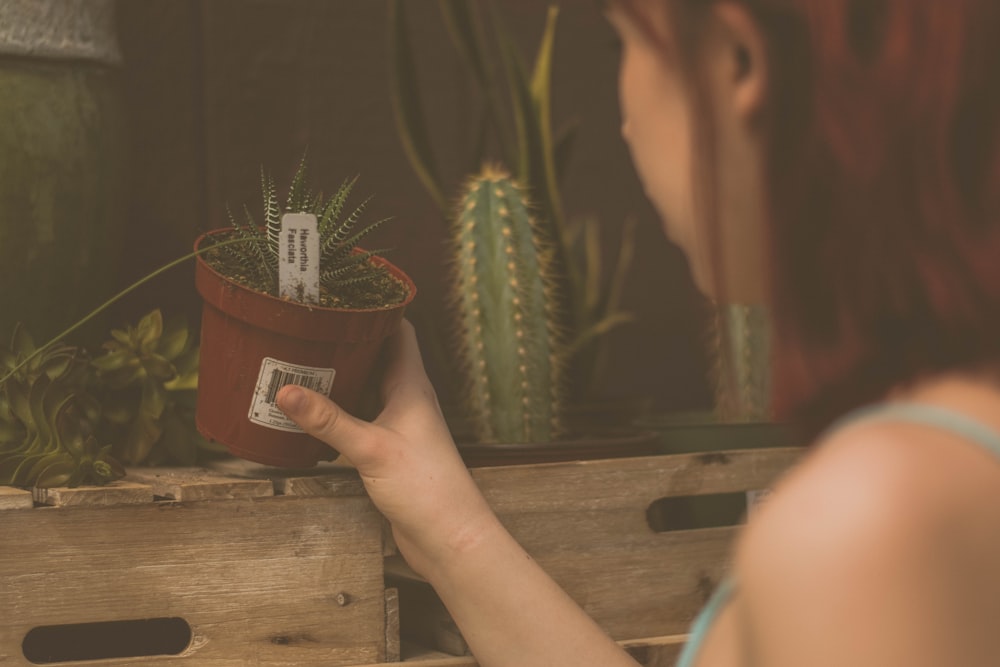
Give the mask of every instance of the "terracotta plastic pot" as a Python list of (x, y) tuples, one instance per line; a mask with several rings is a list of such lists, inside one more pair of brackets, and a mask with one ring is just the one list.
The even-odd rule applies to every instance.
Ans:
[[(335, 451), (297, 428), (273, 403), (277, 389), (286, 384), (301, 384), (326, 394), (350, 413), (356, 410), (361, 392), (385, 339), (397, 330), (405, 309), (417, 292), (412, 280), (398, 268), (381, 258), (375, 259), (410, 288), (406, 301), (390, 308), (374, 310), (354, 310), (325, 308), (284, 300), (243, 287), (217, 272), (199, 256), (196, 261), (196, 287), (204, 300), (196, 423), (200, 434), (223, 445), (236, 456), (263, 464), (287, 467), (313, 467), (318, 461), (336, 458)], [(201, 236), (195, 242), (196, 250), (207, 237), (229, 231), (223, 228)]]

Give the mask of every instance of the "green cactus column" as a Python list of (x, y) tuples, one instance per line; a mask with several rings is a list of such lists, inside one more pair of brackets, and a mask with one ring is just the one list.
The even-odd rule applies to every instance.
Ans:
[(762, 422), (771, 420), (771, 341), (769, 317), (766, 307), (760, 305), (727, 304), (715, 306), (711, 354), (715, 360), (716, 412), (721, 420), (727, 422)]
[(470, 414), (477, 425), (478, 436), (481, 442), (537, 443), (550, 441), (558, 430), (560, 356), (554, 323), (549, 260), (520, 190), (507, 173), (489, 166), (468, 183), (454, 222), (455, 266), (454, 302), (458, 311), (459, 349), (467, 374), (467, 396)]
[(53, 335), (111, 294), (121, 245), (122, 117), (117, 67), (120, 61), (114, 29), (114, 0), (7, 0), (0, 3), (0, 285), (0, 334), (5, 340), (17, 321), (23, 321), (38, 340)]

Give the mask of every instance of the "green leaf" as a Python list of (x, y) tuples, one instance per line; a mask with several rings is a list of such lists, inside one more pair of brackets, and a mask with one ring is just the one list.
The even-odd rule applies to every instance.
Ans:
[(186, 324), (182, 318), (173, 318), (166, 324), (158, 345), (155, 351), (160, 355), (169, 361), (173, 361), (185, 351), (191, 337), (191, 333)]
[(551, 75), (555, 33), (559, 10), (558, 6), (549, 6), (544, 34), (536, 58), (530, 88), (530, 92), (537, 119), (536, 128), (538, 135), (538, 150), (540, 154), (542, 171), (540, 175), (546, 191), (545, 196), (553, 223), (558, 228), (562, 227), (563, 214), (561, 197), (558, 187), (553, 139), (551, 125)]
[[(121, 348), (96, 358), (90, 362), (100, 373), (109, 373), (114, 371), (118, 371), (129, 366), (129, 361), (136, 362), (137, 360), (134, 352), (129, 349)], [(134, 367), (135, 363), (131, 365)]]
[(148, 376), (161, 381), (169, 380), (176, 376), (176, 370), (172, 363), (163, 357), (155, 353), (149, 353), (142, 358), (142, 364)]
[(41, 488), (53, 488), (68, 485), (69, 481), (78, 470), (78, 464), (68, 456), (53, 463), (43, 470), (35, 481), (34, 486)]
[(146, 378), (142, 385), (142, 392), (139, 409), (140, 416), (147, 416), (155, 420), (161, 416), (167, 404), (166, 395), (165, 391), (160, 383), (150, 378)]
[(163, 320), (161, 311), (157, 309), (144, 316), (137, 325), (137, 330), (140, 348), (144, 352), (149, 352), (155, 349), (163, 330)]
[(15, 326), (12, 338), (11, 349), (14, 353), (16, 357), (23, 359), (33, 354), (36, 350), (35, 344), (26, 327), (19, 321)]
[(487, 88), (489, 84), (489, 73), (484, 56), (484, 51), (480, 38), (482, 31), (478, 22), (473, 15), (474, 3), (467, 0), (439, 0), (439, 7), (449, 36), (453, 44), (462, 57), (465, 63), (483, 88)]
[(130, 348), (133, 347), (133, 341), (129, 331), (118, 329), (112, 329), (110, 334), (114, 340), (121, 344)]
[(406, 155), (418, 178), (440, 209), (446, 210), (448, 205), (432, 152), (415, 69), (415, 60), (407, 28), (404, 8), (406, 3), (397, 0), (389, 0), (388, 9), (390, 29), (390, 48), (389, 65), (390, 93), (397, 129)]

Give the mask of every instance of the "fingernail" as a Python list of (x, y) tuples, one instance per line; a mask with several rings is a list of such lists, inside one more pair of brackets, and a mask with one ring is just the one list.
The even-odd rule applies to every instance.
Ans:
[(286, 413), (298, 412), (304, 408), (306, 399), (304, 392), (296, 386), (287, 386), (281, 393), (279, 403), (279, 407)]

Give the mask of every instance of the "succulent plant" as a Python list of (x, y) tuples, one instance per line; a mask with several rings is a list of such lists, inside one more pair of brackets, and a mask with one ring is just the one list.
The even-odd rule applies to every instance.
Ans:
[(385, 217), (366, 224), (359, 224), (371, 198), (365, 199), (347, 213), (346, 205), (357, 179), (344, 181), (333, 196), (326, 199), (322, 193), (312, 193), (307, 186), (307, 164), (304, 156), (289, 186), (284, 206), (280, 206), (276, 187), (272, 178), (261, 169), (263, 211), (260, 223), (245, 206), (243, 218), (228, 213), (232, 229), (231, 235), (220, 235), (219, 240), (242, 239), (243, 243), (229, 244), (205, 255), (206, 261), (223, 274), (248, 287), (278, 297), (279, 237), (282, 213), (310, 213), (316, 215), (320, 240), (320, 303), (327, 306), (365, 308), (382, 306), (402, 301), (407, 295), (405, 287), (382, 266), (371, 261), (372, 256), (385, 253), (387, 249), (363, 251), (356, 246), (365, 237), (390, 219)]
[[(100, 405), (87, 390), (88, 362), (83, 352), (77, 348), (61, 344), (50, 346), (39, 354), (30, 336), (21, 325), (15, 328), (10, 347), (0, 353), (0, 363), (7, 372), (0, 388), (0, 484), (47, 487), (105, 483), (124, 476), (124, 467), (112, 456), (110, 445), (100, 445), (97, 434), (100, 417)], [(21, 365), (30, 356), (30, 362)]]
[(550, 441), (560, 430), (559, 410), (563, 394), (560, 378), (565, 350), (556, 329), (554, 312), (558, 307), (552, 291), (553, 256), (531, 215), (521, 187), (502, 168), (486, 166), (480, 174), (470, 180), (461, 199), (453, 226), (453, 242), (456, 256), (453, 290), (457, 313), (459, 353), (465, 369), (469, 412), (475, 423), (478, 439), (483, 442), (529, 443)]
[(198, 460), (199, 448), (212, 452), (220, 450), (200, 436), (193, 427), (193, 410), (198, 381), (198, 348), (195, 344), (196, 336), (181, 318), (173, 318), (165, 323), (160, 310), (154, 310), (142, 318), (137, 325), (111, 331), (112, 339), (103, 344), (105, 353), (92, 361), (97, 377), (106, 431), (114, 444), (114, 453), (127, 465), (163, 463), (167, 461), (190, 466)]

